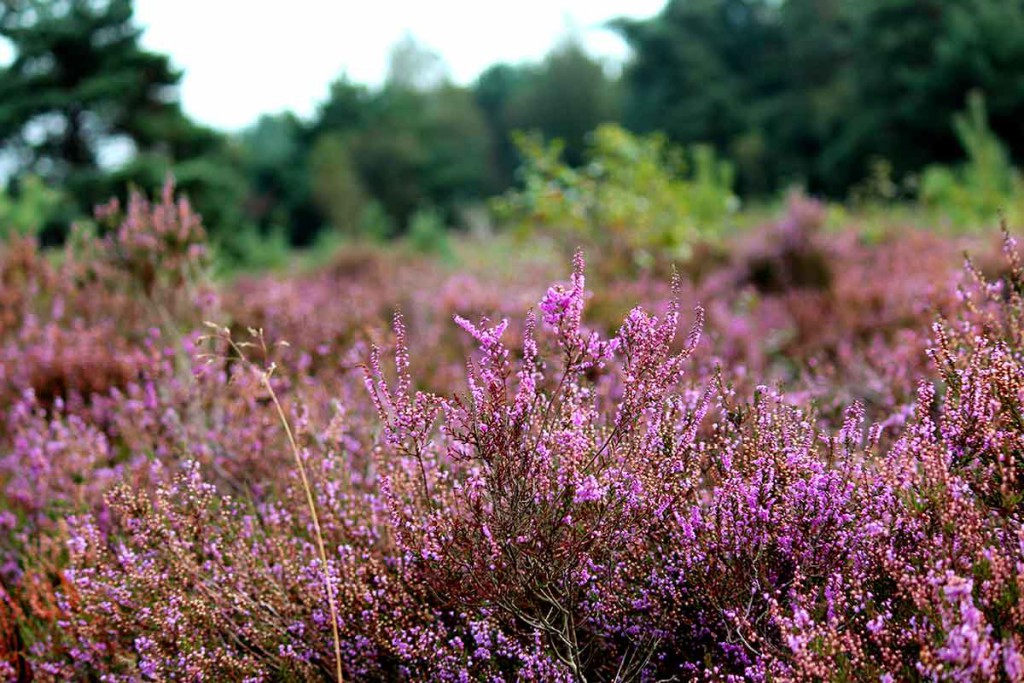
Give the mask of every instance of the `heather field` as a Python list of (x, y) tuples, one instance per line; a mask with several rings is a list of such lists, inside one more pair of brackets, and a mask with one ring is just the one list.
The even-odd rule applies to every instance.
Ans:
[(1024, 266), (1012, 234), (992, 229), (965, 239), (900, 221), (869, 229), (854, 215), (829, 222), (825, 205), (798, 195), (751, 226), (679, 257), (638, 263), (620, 250), (582, 238), (456, 239), (443, 257), (349, 243), (326, 262), (289, 272), (213, 278), (201, 220), (168, 184), (162, 198), (107, 205), (97, 212), (98, 235), (76, 231), (59, 253), (14, 236), (0, 246), (0, 675), (3, 681), (688, 681), (1024, 681)]
[(1024, 0), (636, 0), (265, 2), (242, 0), (0, 0), (0, 683), (926, 683), (1024, 683), (1024, 241)]

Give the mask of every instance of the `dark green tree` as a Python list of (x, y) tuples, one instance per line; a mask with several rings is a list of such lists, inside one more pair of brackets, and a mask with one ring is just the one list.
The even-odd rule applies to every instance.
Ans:
[(195, 145), (197, 134), (184, 118), (173, 93), (181, 75), (172, 69), (166, 56), (147, 52), (138, 45), (140, 31), (132, 22), (132, 3), (128, 0), (71, 0), (55, 2), (25, 0), (5, 3), (0, 13), (0, 34), (10, 42), (15, 54), (12, 63), (0, 72), (0, 139), (8, 151), (16, 154), (20, 168), (50, 179), (65, 181), (82, 171), (96, 171), (110, 146), (119, 144), (141, 150)]
[(285, 230), (293, 244), (309, 244), (324, 224), (325, 216), (314, 200), (309, 169), (312, 144), (315, 135), (310, 126), (291, 113), (261, 116), (255, 124), (241, 133), (238, 140), (250, 195), (246, 203), (247, 215), (266, 233), (276, 230)]
[(446, 211), (453, 211), (466, 204), (481, 200), (489, 190), (489, 152), (492, 146), (488, 126), (471, 90), (451, 85), (445, 85), (431, 92), (424, 103), (424, 132), (425, 162), (423, 168), (425, 190), (432, 203)]
[(779, 3), (768, 0), (671, 0), (660, 14), (650, 20), (617, 21), (613, 25), (633, 48), (634, 57), (624, 73), (627, 89), (624, 119), (629, 127), (643, 132), (662, 130), (678, 143), (709, 143), (721, 150), (739, 150), (741, 181), (749, 184), (751, 172), (770, 162), (770, 132), (764, 129), (763, 120), (783, 87), (785, 55), (778, 17)]
[(616, 82), (609, 77), (601, 63), (590, 56), (575, 37), (569, 36), (561, 42), (529, 76), (507, 104), (507, 124), (514, 130), (537, 131), (547, 139), (558, 138), (564, 142), (564, 159), (573, 166), (582, 162), (586, 146), (586, 136), (600, 124), (619, 120)]
[(806, 184), (811, 190), (841, 196), (867, 176), (875, 159), (886, 159), (898, 178), (917, 173), (929, 163), (954, 161), (961, 154), (951, 121), (970, 91), (978, 90), (990, 103), (992, 128), (1020, 158), (1024, 155), (1024, 131), (1019, 124), (1024, 107), (1024, 0), (682, 0), (671, 0), (660, 14), (645, 21), (620, 21), (614, 24), (631, 45), (635, 56), (625, 71), (626, 123), (637, 130), (664, 130), (678, 143), (710, 142), (737, 161), (742, 191), (774, 191), (793, 181)]
[(512, 65), (503, 63), (494, 65), (482, 72), (473, 86), (473, 93), (488, 128), (491, 145), (489, 154), (488, 193), (493, 195), (505, 190), (513, 184), (520, 159), (512, 138), (513, 127), (509, 111), (510, 105), (530, 81), (535, 69), (528, 65)]
[[(310, 127), (312, 144), (317, 148), (316, 163), (309, 168), (312, 186), (319, 188), (314, 199), (320, 211), (338, 216), (349, 210), (341, 207), (373, 201), (382, 208), (400, 231), (405, 230), (416, 211), (429, 206), (441, 212), (447, 221), (454, 220), (461, 206), (481, 200), (488, 190), (490, 131), (472, 91), (450, 84), (436, 55), (407, 36), (393, 50), (386, 85), (375, 91), (342, 79), (335, 82)], [(327, 189), (341, 184), (361, 190), (345, 194), (364, 195), (358, 202), (329, 202)], [(352, 223), (352, 215), (339, 222)]]
[(76, 200), (76, 213), (89, 213), (92, 206), (116, 191), (123, 192), (125, 183), (135, 181), (145, 188), (158, 187), (167, 171), (180, 171), (182, 186), (207, 185), (214, 177), (224, 185), (237, 185), (223, 160), (196, 165), (201, 156), (224, 154), (224, 140), (216, 133), (193, 123), (182, 112), (175, 89), (182, 75), (172, 67), (167, 56), (147, 51), (139, 45), (141, 30), (134, 24), (132, 0), (9, 0), (0, 7), (0, 34), (13, 47), (14, 59), (0, 70), (0, 146), (14, 165), (14, 176), (30, 173), (62, 187)]
[(427, 156), (424, 121), (424, 93), (392, 86), (376, 93), (369, 106), (369, 122), (349, 136), (349, 151), (364, 187), (371, 197), (380, 203), (400, 231), (404, 231), (417, 208), (430, 200), (423, 182)]
[(956, 161), (962, 153), (952, 125), (954, 115), (963, 109), (968, 93), (978, 90), (987, 100), (992, 128), (1017, 154), (1017, 162), (1024, 161), (1024, 132), (1020, 126), (1024, 105), (1024, 0), (872, 0), (854, 5), (852, 42), (854, 102), (839, 135), (826, 150), (839, 188), (863, 176), (865, 167), (872, 157), (883, 157), (891, 163), (896, 176), (919, 172), (927, 163)]
[(370, 88), (353, 82), (346, 76), (342, 76), (330, 85), (327, 99), (319, 107), (311, 127), (311, 135), (315, 138), (324, 133), (359, 130), (370, 124), (373, 104), (376, 94)]
[[(747, 181), (747, 190), (763, 191), (792, 182), (804, 182), (814, 191), (828, 190), (842, 191), (846, 185), (827, 187), (836, 174), (826, 150), (839, 135), (846, 120), (854, 110), (852, 56), (851, 4), (845, 0), (786, 0), (775, 17), (783, 50), (779, 65), (780, 73), (773, 86), (779, 90), (765, 92), (754, 123), (758, 132), (766, 137), (764, 148), (766, 155), (754, 164), (742, 156), (742, 148), (735, 143), (729, 150), (740, 164)], [(766, 175), (760, 183), (755, 176), (759, 168)]]

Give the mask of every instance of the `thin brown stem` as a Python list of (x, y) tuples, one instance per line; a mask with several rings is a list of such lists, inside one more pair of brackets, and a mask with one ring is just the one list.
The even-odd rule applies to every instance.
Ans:
[(339, 683), (343, 683), (342, 661), (338, 623), (338, 615), (333, 588), (328, 571), (328, 562), (321, 529), (311, 486), (295, 439), (290, 424), (270, 381), (272, 369), (261, 373), (261, 379), (271, 398), (287, 436), (298, 469), (310, 512), (323, 571), (325, 586), (330, 610), (337, 679)]
[[(314, 529), (315, 537), (327, 595), (331, 621), (335, 661), (335, 672), (338, 683), (344, 683), (340, 638), (338, 627), (338, 613), (333, 586), (330, 579), (327, 556), (322, 531), (310, 481), (296, 440), (288, 418), (271, 383), (271, 379), (276, 365), (272, 363), (260, 370), (261, 383), (268, 392), (287, 437), (301, 480)], [(207, 321), (206, 325), (219, 333), (215, 336), (224, 340), (241, 360), (255, 369), (256, 365), (246, 357), (243, 347), (251, 347), (256, 345), (248, 342), (235, 342), (229, 329)], [(256, 330), (250, 328), (249, 333), (258, 340), (265, 359), (268, 355), (262, 329)]]

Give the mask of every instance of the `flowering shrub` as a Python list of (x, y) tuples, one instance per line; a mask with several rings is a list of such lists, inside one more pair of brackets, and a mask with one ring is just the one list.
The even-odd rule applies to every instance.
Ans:
[[(366, 259), (287, 280), (255, 278), (215, 286), (203, 277), (203, 237), (197, 218), (168, 191), (156, 205), (136, 198), (105, 238), (85, 237), (55, 265), (26, 241), (11, 242), (0, 253), (0, 633), (0, 681), (305, 680), (344, 680), (635, 681), (678, 680), (1021, 681), (1024, 677), (1024, 273), (1019, 247), (1007, 234), (997, 261), (982, 246), (960, 276), (950, 262), (959, 244), (907, 232), (873, 244), (816, 232), (817, 206), (801, 198), (772, 230), (730, 244), (729, 258), (701, 278), (603, 283), (591, 294), (579, 252), (568, 280), (541, 291), (480, 275), (445, 275), (421, 261), (403, 264)], [(804, 248), (814, 252), (828, 277), (793, 278)], [(207, 319), (218, 320), (212, 339), (198, 336)], [(619, 311), (630, 298), (654, 304)], [(781, 276), (752, 277), (765, 266)]]
[[(708, 399), (665, 401), (666, 395), (682, 378), (684, 363), (699, 339), (701, 313), (682, 352), (670, 351), (680, 313), (675, 303), (662, 321), (635, 308), (615, 338), (604, 339), (582, 327), (584, 284), (582, 257), (577, 255), (571, 287), (552, 287), (540, 303), (543, 323), (553, 331), (558, 360), (545, 365), (538, 354), (534, 314), (527, 317), (520, 359), (514, 368), (501, 338), (508, 322), (456, 320), (479, 344), (480, 360), (470, 366), (468, 394), (450, 401), (412, 390), (401, 320), (396, 318), (398, 381), (393, 390), (385, 383), (378, 356), (374, 355), (367, 383), (384, 425), (383, 487), (404, 562), (435, 593), (460, 606), (488, 612), (527, 643), (540, 636), (571, 677), (580, 678), (591, 668), (611, 674), (618, 663), (621, 674), (637, 674), (649, 653), (644, 645), (604, 623), (619, 610), (633, 611), (629, 594), (614, 591), (612, 567), (638, 558), (647, 529), (691, 483), (689, 450)], [(619, 353), (624, 360), (616, 374), (603, 374)], [(443, 427), (436, 435), (431, 428), (443, 414)], [(613, 654), (628, 651), (631, 664)]]

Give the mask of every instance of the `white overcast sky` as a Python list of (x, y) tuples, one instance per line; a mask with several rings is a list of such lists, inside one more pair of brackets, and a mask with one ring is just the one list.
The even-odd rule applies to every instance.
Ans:
[(150, 49), (170, 54), (173, 64), (185, 72), (180, 95), (187, 112), (201, 122), (223, 129), (237, 129), (252, 123), (260, 114), (290, 110), (307, 117), (326, 95), (329, 83), (345, 72), (354, 81), (375, 85), (383, 81), (390, 48), (407, 33), (442, 56), (454, 81), (467, 84), (493, 62), (539, 61), (572, 25), (590, 52), (613, 63), (621, 63), (628, 50), (618, 37), (600, 26), (616, 16), (649, 17), (659, 12), (667, 0), (527, 0), (495, 2), (485, 0), (290, 0), (282, 3), (265, 0), (136, 0), (136, 20), (146, 29), (142, 43)]

